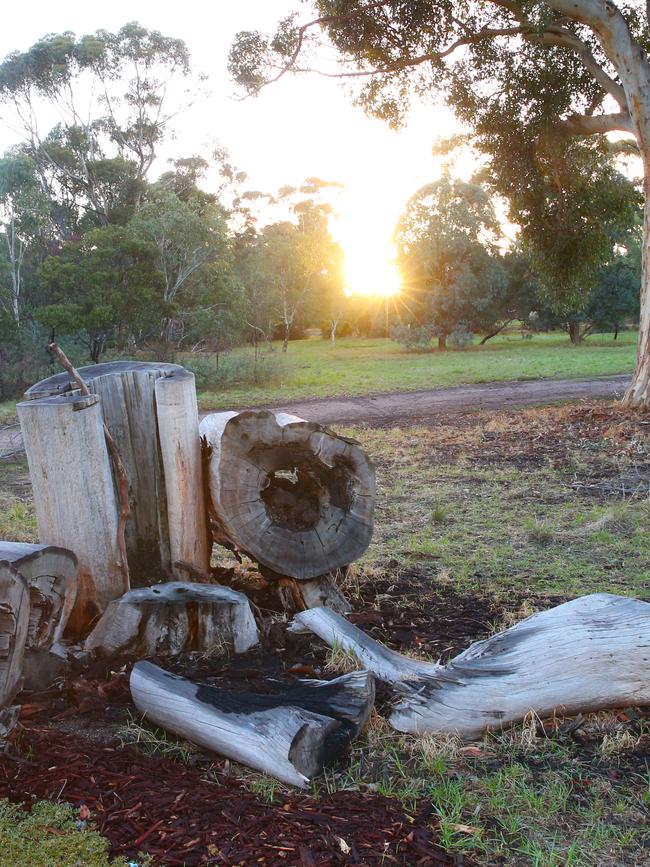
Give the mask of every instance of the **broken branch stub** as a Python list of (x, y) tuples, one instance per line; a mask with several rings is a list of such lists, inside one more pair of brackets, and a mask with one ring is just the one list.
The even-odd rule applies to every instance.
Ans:
[(317, 424), (283, 413), (260, 410), (237, 413), (229, 412), (209, 415), (200, 423), (200, 432), (209, 447), (209, 485), (212, 507), (220, 535), (234, 547), (274, 573), (298, 579), (312, 579), (348, 565), (364, 554), (372, 536), (375, 489), (375, 473), (370, 459), (355, 441), (339, 436)]
[[(175, 562), (186, 561), (205, 573), (209, 562), (207, 522), (203, 490), (197, 402), (193, 374), (176, 364), (124, 361), (81, 368), (77, 371), (92, 392), (100, 397), (103, 418), (115, 442), (127, 472), (131, 513), (127, 522), (127, 548), (132, 585), (141, 586), (162, 572), (177, 575)], [(31, 387), (25, 395), (32, 400), (48, 395), (65, 393), (75, 386), (65, 372), (49, 378)]]
[(215, 585), (168, 582), (154, 586), (133, 590), (110, 604), (86, 641), (85, 649), (107, 655), (135, 654), (141, 656), (173, 655), (191, 650), (209, 653), (227, 649), (242, 654), (258, 643), (258, 631), (248, 599), (242, 594), (228, 588)]
[(525, 718), (532, 711), (542, 718), (557, 712), (569, 714), (619, 706), (650, 704), (650, 656), (646, 648), (650, 631), (650, 603), (606, 593), (584, 596), (532, 616), (501, 633), (474, 644), (444, 666), (418, 662), (386, 649), (334, 612), (319, 607), (296, 615), (297, 625), (312, 630), (331, 645), (341, 646), (358, 657), (377, 677), (398, 685), (404, 695), (389, 720), (393, 728), (409, 733), (450, 732), (467, 739), (476, 739), (487, 729), (498, 729)]
[(329, 682), (304, 680), (278, 694), (236, 693), (195, 683), (167, 672), (148, 662), (138, 662), (131, 672), (130, 687), (135, 705), (149, 721), (202, 747), (269, 774), (284, 782), (304, 788), (311, 778), (321, 773), (324, 766), (342, 752), (366, 723), (374, 702), (374, 682), (369, 672), (355, 672)]

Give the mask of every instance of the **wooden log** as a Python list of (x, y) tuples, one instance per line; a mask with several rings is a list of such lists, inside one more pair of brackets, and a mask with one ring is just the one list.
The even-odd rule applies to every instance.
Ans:
[(355, 441), (339, 436), (321, 426), (287, 414), (261, 410), (238, 413), (217, 413), (202, 419), (199, 429), (209, 448), (209, 484), (212, 507), (219, 531), (234, 547), (273, 572), (298, 579), (309, 579), (325, 575), (354, 561), (366, 550), (371, 538), (375, 488), (374, 470), (371, 461)]
[(110, 604), (102, 617), (86, 640), (85, 649), (105, 655), (124, 655), (153, 656), (172, 655), (191, 650), (209, 653), (227, 649), (242, 654), (258, 643), (259, 639), (257, 627), (247, 597), (229, 588), (214, 585), (179, 582), (169, 582), (146, 588), (135, 589)]
[(22, 687), (22, 679), (23, 659), (29, 624), (29, 591), (27, 583), (17, 570), (8, 561), (1, 561), (0, 566), (0, 708), (6, 708)]
[(121, 568), (117, 532), (118, 509), (110, 463), (105, 443), (100, 402), (96, 395), (65, 394), (57, 397), (45, 397), (18, 403), (17, 410), (22, 429), (33, 488), (39, 536), (42, 543), (73, 550), (79, 562), (77, 598), (72, 618), (72, 627), (79, 632), (101, 612), (110, 601), (128, 591)]
[[(198, 415), (193, 375), (178, 365), (127, 361), (95, 365), (78, 369), (89, 390), (100, 397), (103, 419), (116, 445), (128, 476), (130, 513), (126, 525), (126, 546), (131, 585), (144, 586), (164, 575), (182, 578), (183, 574), (175, 564), (183, 560), (203, 572), (208, 568), (210, 554), (198, 431)], [(61, 373), (35, 384), (25, 395), (31, 400), (41, 400), (44, 396), (65, 395), (76, 387), (67, 373)]]
[(0, 541), (0, 562), (11, 564), (27, 582), (29, 590), (30, 608), (28, 631), (26, 642), (27, 651), (48, 650), (62, 639), (76, 600), (78, 563), (76, 557), (71, 551), (55, 546)]
[(274, 776), (284, 782), (304, 788), (309, 780), (320, 773), (325, 765), (339, 754), (367, 721), (374, 701), (374, 683), (368, 672), (356, 672), (329, 682), (306, 681), (279, 694), (240, 694), (195, 683), (167, 672), (148, 662), (138, 662), (132, 670), (130, 684), (134, 703), (147, 720), (212, 751)]
[[(609, 594), (588, 595), (532, 616), (501, 633), (474, 644), (443, 667), (432, 665), (419, 678), (416, 671), (425, 665), (388, 651), (348, 623), (345, 619), (326, 609), (315, 609), (296, 615), (299, 626), (311, 629), (330, 643), (347, 648), (380, 678), (399, 685), (406, 693), (390, 718), (391, 725), (401, 732), (452, 732), (466, 739), (479, 738), (486, 729), (497, 729), (522, 720), (532, 711), (540, 717), (600, 710), (609, 707), (650, 704), (650, 656), (647, 649), (650, 630), (650, 603)], [(402, 665), (406, 676), (398, 677)]]

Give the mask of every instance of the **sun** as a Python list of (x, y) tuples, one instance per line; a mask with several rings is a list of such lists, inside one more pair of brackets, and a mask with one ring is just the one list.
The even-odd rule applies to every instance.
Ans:
[(378, 244), (357, 244), (350, 249), (344, 243), (345, 261), (346, 289), (351, 294), (380, 297), (390, 297), (400, 293), (401, 279), (394, 261), (394, 253), (390, 248), (384, 253), (378, 249)]

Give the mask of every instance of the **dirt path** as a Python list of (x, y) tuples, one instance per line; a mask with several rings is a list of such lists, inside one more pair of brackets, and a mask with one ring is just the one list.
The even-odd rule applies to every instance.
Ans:
[[(433, 418), (442, 413), (447, 414), (485, 409), (513, 408), (584, 399), (614, 399), (622, 395), (629, 380), (629, 375), (617, 375), (594, 379), (534, 380), (486, 383), (407, 392), (373, 394), (360, 397), (332, 397), (293, 402), (271, 406), (323, 424), (352, 423), (385, 424), (391, 422), (411, 422)], [(21, 448), (20, 432), (16, 424), (0, 430), (0, 455)], [(209, 413), (201, 412), (201, 418)]]
[(375, 394), (358, 397), (337, 397), (286, 403), (271, 408), (285, 410), (309, 420), (325, 424), (344, 423), (360, 423), (381, 424), (393, 421), (416, 421), (446, 414), (486, 409), (511, 409), (521, 406), (531, 406), (584, 399), (614, 399), (622, 396), (630, 379), (629, 375), (615, 375), (595, 379), (535, 380), (487, 383), (408, 392)]

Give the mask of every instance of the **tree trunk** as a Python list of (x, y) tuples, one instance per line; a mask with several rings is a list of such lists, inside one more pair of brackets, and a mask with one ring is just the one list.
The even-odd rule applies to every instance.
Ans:
[(325, 764), (337, 757), (366, 723), (374, 702), (374, 682), (368, 672), (357, 672), (329, 681), (303, 681), (279, 694), (235, 693), (195, 683), (167, 672), (148, 662), (138, 662), (132, 670), (130, 684), (134, 703), (147, 720), (210, 750), (273, 776), (286, 783), (304, 788), (311, 778), (321, 773)]
[[(128, 477), (130, 514), (126, 526), (126, 545), (131, 584), (142, 587), (165, 576), (185, 577), (175, 564), (182, 560), (202, 572), (208, 571), (209, 559), (208, 531), (203, 489), (194, 375), (175, 364), (135, 362), (114, 362), (82, 368), (78, 371), (90, 390), (99, 397), (102, 417), (116, 444)], [(23, 407), (41, 404), (44, 396), (65, 395), (72, 387), (67, 372), (42, 381), (31, 387), (25, 395), (32, 400)], [(53, 432), (42, 431), (47, 441), (43, 446), (66, 448), (66, 444)], [(75, 535), (56, 541), (77, 551)], [(48, 397), (47, 405), (61, 401), (61, 397)], [(103, 599), (100, 610), (114, 597)], [(75, 487), (67, 489), (74, 499)]]
[(209, 461), (209, 483), (212, 506), (219, 534), (234, 547), (276, 574), (300, 579), (316, 578), (353, 563), (365, 551), (371, 539), (375, 489), (374, 469), (368, 457), (355, 441), (340, 437), (321, 426), (284, 413), (261, 410), (238, 413), (232, 412), (212, 414), (201, 421), (200, 430), (211, 450)]
[(441, 350), (445, 350), (446, 348), (447, 339), (447, 335), (439, 335), (438, 338), (438, 349)]
[(284, 328), (284, 335), (283, 339), (282, 352), (286, 353), (288, 349), (288, 345), (290, 333), (290, 324), (285, 321)]
[(644, 186), (645, 200), (642, 251), (642, 278), (640, 304), (640, 316), (636, 367), (629, 386), (623, 399), (623, 403), (632, 406), (650, 406), (650, 400), (650, 146), (644, 162), (645, 166), (645, 175)]
[(573, 345), (578, 345), (581, 343), (582, 337), (580, 330), (580, 322), (570, 321), (568, 324), (568, 332), (570, 340)]
[(470, 740), (480, 737), (485, 729), (498, 729), (525, 718), (532, 711), (539, 717), (650, 703), (650, 659), (646, 651), (650, 622), (650, 603), (608, 594), (592, 594), (536, 614), (501, 633), (474, 644), (446, 665), (421, 662), (387, 650), (329, 609), (312, 609), (295, 616), (298, 627), (309, 628), (330, 644), (352, 653), (380, 678), (398, 685), (404, 696), (389, 720), (398, 731), (417, 733), (450, 732)]

